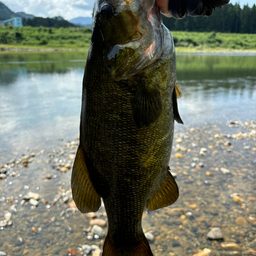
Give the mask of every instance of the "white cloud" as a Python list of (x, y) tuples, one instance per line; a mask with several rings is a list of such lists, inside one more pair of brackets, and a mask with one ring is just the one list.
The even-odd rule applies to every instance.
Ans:
[(40, 0), (4, 0), (2, 1), (6, 6), (15, 12), (22, 11), (28, 14), (32, 14), (36, 16), (45, 17), (50, 17), (61, 16), (68, 20), (81, 16), (85, 17), (89, 17), (92, 15), (92, 11), (94, 2), (93, 0)]
[[(66, 19), (69, 20), (80, 16), (85, 17), (90, 17), (92, 13), (94, 2), (94, 0), (2, 0), (3, 3), (10, 8), (14, 12), (22, 11), (28, 14), (32, 14), (36, 16), (47, 17), (61, 16)], [(242, 7), (245, 4), (249, 4), (251, 7), (255, 2), (255, 0), (232, 0), (230, 1), (233, 5), (238, 1)]]

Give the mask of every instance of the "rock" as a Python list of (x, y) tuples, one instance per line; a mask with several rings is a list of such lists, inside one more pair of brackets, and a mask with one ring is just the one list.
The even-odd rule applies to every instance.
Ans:
[(7, 256), (7, 254), (5, 252), (1, 251), (0, 252), (0, 256)]
[(207, 237), (208, 239), (213, 240), (219, 240), (223, 239), (223, 237), (221, 229), (219, 227), (215, 227), (213, 228), (208, 232)]
[(100, 249), (97, 245), (93, 245), (91, 246), (92, 250), (96, 250)]
[(224, 242), (220, 244), (220, 245), (222, 249), (231, 250), (241, 250), (241, 247), (240, 246), (233, 242)]
[(32, 206), (36, 206), (40, 203), (36, 200), (31, 198), (29, 201), (29, 202)]
[(176, 138), (176, 143), (181, 143), (182, 142), (182, 138), (178, 138), (177, 140)]
[(68, 254), (72, 256), (78, 255), (77, 254), (77, 250), (74, 248), (69, 248), (68, 250)]
[(46, 179), (51, 179), (52, 177), (51, 173), (50, 175), (49, 173), (46, 177)]
[(195, 130), (196, 129), (192, 128), (191, 127), (190, 132), (194, 132)]
[(197, 208), (197, 205), (196, 204), (192, 204), (187, 206), (189, 206), (189, 207), (193, 209)]
[(171, 208), (166, 208), (166, 209), (168, 212), (168, 214), (173, 215), (180, 215), (184, 213), (185, 211), (185, 209), (181, 208), (177, 208), (169, 209)]
[(229, 174), (230, 172), (228, 169), (224, 168), (220, 168), (220, 169), (223, 174)]
[(0, 169), (0, 174), (6, 174), (7, 172), (7, 168), (4, 168)]
[(5, 179), (7, 177), (6, 174), (2, 173), (0, 175), (0, 180), (3, 179)]
[(6, 227), (7, 225), (7, 221), (5, 220), (0, 220), (0, 229), (2, 227)]
[(82, 248), (82, 249), (84, 253), (85, 255), (86, 253), (86, 255), (90, 253), (92, 249), (91, 246), (87, 245), (83, 245)]
[(237, 217), (235, 221), (237, 223), (235, 224), (242, 225), (243, 226), (248, 224), (246, 220), (242, 217)]
[(232, 198), (235, 203), (240, 203), (244, 201), (242, 198), (237, 195), (236, 196), (232, 196), (234, 197)]
[(256, 226), (256, 218), (252, 216), (249, 216), (248, 218), (248, 222), (251, 223), (251, 224)]
[(5, 213), (4, 218), (7, 222), (8, 221), (11, 219), (12, 215), (10, 212), (6, 212), (8, 213)]
[(146, 234), (145, 232), (145, 237), (146, 237), (148, 241), (153, 242), (154, 240), (154, 235), (148, 232)]
[(87, 216), (88, 217), (92, 219), (97, 218), (96, 212), (95, 214), (94, 212), (90, 212), (86, 214)]
[(177, 153), (174, 155), (176, 158), (181, 158), (179, 159), (183, 158), (183, 155), (179, 153)]
[(249, 201), (256, 201), (256, 198), (251, 196), (250, 196), (246, 199)]
[(67, 172), (69, 170), (65, 167), (61, 167), (60, 170), (62, 172)]
[(68, 156), (69, 160), (74, 160), (75, 158), (75, 154), (71, 154)]
[(98, 249), (94, 251), (92, 255), (93, 256), (100, 256), (101, 255), (101, 251), (102, 250)]
[(198, 162), (199, 167), (203, 168), (204, 167), (204, 163), (200, 162), (199, 164)]
[(105, 220), (101, 219), (94, 219), (90, 220), (90, 225), (92, 226), (96, 225), (101, 227), (105, 227), (107, 222)]
[(65, 168), (70, 169), (71, 167), (71, 163), (67, 163), (65, 166)]
[(92, 228), (92, 230), (91, 230), (93, 234), (97, 235), (98, 236), (100, 237), (98, 238), (103, 238), (105, 235), (104, 231), (100, 226), (96, 225), (95, 224)]
[(192, 255), (195, 256), (209, 256), (211, 252), (211, 250), (206, 248), (202, 251), (198, 252), (199, 253)]
[(173, 172), (171, 172), (172, 175), (175, 179), (177, 177), (177, 173)]
[(28, 194), (27, 194), (30, 199), (39, 200), (40, 195), (37, 193), (32, 192), (28, 192)]

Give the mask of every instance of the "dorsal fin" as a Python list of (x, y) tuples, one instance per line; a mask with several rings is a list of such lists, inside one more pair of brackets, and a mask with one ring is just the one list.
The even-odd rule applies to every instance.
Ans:
[[(174, 88), (172, 97), (173, 103), (173, 107), (174, 119), (179, 123), (183, 124), (183, 122), (179, 114), (177, 101), (176, 88), (175, 88)], [(174, 86), (176, 87), (176, 85)]]

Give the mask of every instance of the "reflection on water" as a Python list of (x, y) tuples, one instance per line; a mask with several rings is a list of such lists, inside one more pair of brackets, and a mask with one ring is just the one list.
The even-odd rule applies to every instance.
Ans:
[[(219, 244), (206, 241), (205, 237), (212, 222), (221, 224), (225, 239), (230, 238), (234, 243), (246, 244), (245, 248), (256, 248), (255, 228), (248, 225), (241, 230), (236, 228), (234, 218), (243, 216), (245, 218), (256, 211), (254, 202), (245, 198), (256, 198), (255, 175), (255, 142), (248, 137), (243, 140), (233, 138), (231, 133), (247, 132), (246, 127), (239, 126), (232, 130), (225, 124), (231, 120), (239, 120), (243, 122), (255, 120), (256, 92), (256, 56), (239, 56), (177, 55), (177, 77), (183, 95), (179, 102), (179, 107), (185, 126), (176, 125), (176, 136), (183, 138), (182, 146), (188, 150), (182, 159), (176, 159), (173, 154), (171, 161), (171, 169), (178, 174), (177, 181), (180, 187), (181, 196), (174, 207), (182, 208), (178, 214), (174, 214), (166, 208), (146, 216), (144, 226), (146, 230), (153, 233), (157, 239), (152, 245), (155, 255), (192, 255), (200, 249), (207, 247), (219, 249)], [(0, 209), (8, 210), (11, 204), (17, 204), (18, 212), (13, 212), (13, 226), (0, 230), (4, 235), (0, 239), (0, 250), (10, 250), (12, 255), (66, 255), (67, 248), (81, 246), (84, 242), (83, 228), (88, 228), (89, 218), (77, 213), (73, 215), (65, 210), (68, 206), (64, 203), (40, 204), (35, 210), (28, 205), (20, 206), (21, 197), (29, 190), (35, 191), (39, 188), (40, 196), (52, 202), (57, 192), (63, 196), (63, 191), (69, 190), (70, 173), (57, 172), (57, 163), (62, 167), (75, 152), (77, 142), (66, 144), (70, 140), (74, 140), (78, 134), (83, 74), (86, 56), (84, 53), (64, 53), (36, 54), (8, 54), (0, 55), (0, 165), (14, 158), (19, 158), (30, 151), (41, 152), (26, 169), (19, 163), (10, 167), (18, 174), (1, 181)], [(244, 205), (236, 205), (230, 198), (231, 193), (239, 193), (244, 200)], [(206, 156), (197, 160), (200, 148), (207, 148)], [(226, 176), (218, 170), (223, 167), (230, 169), (231, 174)], [(53, 179), (45, 180), (45, 176), (50, 173)], [(196, 128), (196, 133), (190, 133), (190, 127)], [(102, 247), (102, 241), (95, 240), (98, 246)], [(244, 152), (246, 145), (251, 149)], [(26, 243), (20, 241), (20, 237), (24, 238)], [(4, 213), (0, 210), (0, 220)], [(193, 211), (193, 215), (184, 215)], [(58, 140), (64, 138), (64, 143)], [(59, 214), (64, 211), (65, 216)]]

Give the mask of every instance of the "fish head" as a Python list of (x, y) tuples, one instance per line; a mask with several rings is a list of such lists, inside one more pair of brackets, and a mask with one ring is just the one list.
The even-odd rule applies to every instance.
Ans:
[[(115, 80), (127, 79), (139, 72), (147, 66), (154, 62), (162, 54), (163, 50), (164, 37), (163, 26), (159, 9), (155, 4), (155, 0), (98, 0), (95, 5), (94, 12), (94, 20), (93, 31), (97, 31), (97, 35), (101, 35), (96, 39), (101, 41), (101, 49), (103, 56), (103, 60), (107, 68)], [(95, 39), (92, 38), (92, 44)]]

